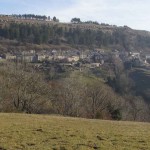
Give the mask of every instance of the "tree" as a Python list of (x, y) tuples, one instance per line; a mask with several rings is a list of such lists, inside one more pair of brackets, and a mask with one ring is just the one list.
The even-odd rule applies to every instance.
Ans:
[(149, 116), (148, 113), (148, 109), (147, 105), (142, 98), (142, 97), (131, 95), (129, 95), (125, 97), (126, 101), (127, 103), (128, 101), (128, 107), (129, 109), (127, 118), (136, 121), (141, 121), (148, 120)]
[(63, 114), (61, 115), (66, 115), (78, 117), (83, 117), (83, 114), (80, 112), (83, 111), (82, 106), (81, 108), (82, 100), (81, 98), (83, 94), (81, 88), (82, 90), (84, 85), (83, 85), (73, 77), (69, 78), (67, 78), (62, 81), (58, 83), (53, 84), (54, 86), (53, 90), (55, 90), (51, 93), (55, 94), (53, 96), (53, 107), (56, 108), (56, 113)]
[[(113, 113), (117, 113), (116, 110), (117, 112), (120, 108), (120, 101), (114, 92), (110, 88), (105, 85), (100, 81), (96, 80), (98, 81), (93, 81), (93, 83), (90, 83), (86, 85), (85, 91), (86, 93), (84, 94), (85, 96), (87, 112), (90, 116), (92, 118), (107, 118), (116, 119)], [(113, 109), (113, 111), (110, 111), (108, 108), (108, 107), (110, 104)], [(118, 114), (114, 114), (116, 115), (118, 115)]]
[(148, 61), (146, 62), (150, 64), (150, 58), (149, 58), (145, 61)]
[(80, 18), (72, 18), (71, 21), (71, 23), (81, 23), (81, 22)]
[(107, 107), (111, 117), (113, 120), (121, 120), (122, 118), (121, 109), (119, 108), (115, 108), (115, 106), (114, 106), (110, 103), (109, 102)]
[(49, 22), (51, 19), (49, 15), (48, 18)]
[(3, 107), (4, 111), (6, 108), (6, 111), (14, 111), (30, 113), (40, 113), (45, 109), (46, 112), (49, 109), (45, 107), (45, 103), (47, 106), (49, 102), (50, 105), (49, 95), (50, 97), (50, 87), (45, 83), (40, 75), (36, 75), (35, 77), (35, 72), (33, 72), (33, 69), (31, 72), (25, 71), (25, 69), (22, 65), (18, 64), (16, 67), (14, 64), (8, 64), (8, 66), (4, 66), (4, 67), (5, 68), (0, 68), (1, 70), (3, 69), (3, 74), (4, 72), (5, 76), (0, 72), (0, 79), (3, 78), (3, 82), (0, 81), (1, 83), (1, 87), (2, 85), (4, 89), (3, 94), (2, 96), (1, 91), (0, 89), (0, 97), (2, 97)]
[(114, 74), (114, 77), (108, 77), (108, 84), (118, 93), (124, 95), (128, 93), (133, 86), (133, 80), (132, 82), (131, 78), (129, 78), (127, 73), (125, 72), (123, 63), (122, 62), (120, 59), (113, 57), (111, 57), (110, 59), (110, 63), (111, 62)]
[(57, 19), (54, 15), (53, 20), (55, 23), (57, 20)]

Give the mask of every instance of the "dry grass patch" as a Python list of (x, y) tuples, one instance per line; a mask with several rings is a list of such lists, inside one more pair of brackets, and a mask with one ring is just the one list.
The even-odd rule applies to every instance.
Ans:
[(146, 150), (150, 149), (150, 123), (123, 122), (103, 121), (99, 120), (95, 120), (81, 119), (65, 117), (54, 116), (42, 115), (37, 115), (15, 114), (0, 114), (0, 122), (1, 120), (0, 129), (0, 150), (92, 150), (96, 149), (101, 150)]

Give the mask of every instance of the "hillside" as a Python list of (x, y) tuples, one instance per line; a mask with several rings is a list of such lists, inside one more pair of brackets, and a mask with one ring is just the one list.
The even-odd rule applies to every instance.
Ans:
[(97, 24), (84, 22), (78, 23), (63, 23), (49, 20), (21, 19), (15, 18), (11, 16), (0, 16), (0, 36), (2, 41), (8, 39), (14, 41), (12, 42), (17, 42), (16, 46), (12, 45), (10, 40), (9, 49), (6, 43), (1, 41), (0, 50), (11, 50), (16, 49), (23, 50), (27, 48), (34, 49), (50, 49), (54, 48), (59, 49), (68, 49), (72, 48), (83, 49), (89, 49), (102, 48), (106, 50), (109, 49), (115, 49), (127, 51), (137, 51), (150, 52), (150, 32), (146, 31), (135, 30), (130, 28), (126, 26), (118, 27), (114, 25), (103, 24)]
[(140, 69), (136, 68), (137, 69), (133, 69), (130, 74), (131, 78), (135, 81), (135, 85), (134, 90), (135, 90), (137, 95), (141, 95), (143, 96), (145, 100), (149, 102), (150, 98), (149, 100), (150, 94), (150, 89), (149, 91), (150, 83), (150, 70), (145, 69), (141, 69), (140, 67)]
[(146, 150), (150, 149), (150, 124), (146, 123), (126, 122), (119, 122), (109, 121), (93, 120), (81, 119), (56, 116), (40, 115), (13, 114), (5, 114), (1, 113), (0, 116), (1, 123), (0, 126), (1, 129), (0, 134), (0, 149), (3, 150), (42, 150), (40, 149), (47, 150), (95, 150), (93, 149), (102, 150), (134, 150)]

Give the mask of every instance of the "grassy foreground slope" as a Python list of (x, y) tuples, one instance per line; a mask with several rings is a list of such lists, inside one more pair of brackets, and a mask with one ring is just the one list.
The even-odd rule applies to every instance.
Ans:
[(94, 149), (105, 150), (150, 150), (150, 124), (146, 123), (124, 122), (105, 121), (97, 120), (93, 120), (81, 119), (65, 117), (54, 116), (40, 115), (13, 114), (6, 114), (0, 113), (0, 150), (90, 150)]

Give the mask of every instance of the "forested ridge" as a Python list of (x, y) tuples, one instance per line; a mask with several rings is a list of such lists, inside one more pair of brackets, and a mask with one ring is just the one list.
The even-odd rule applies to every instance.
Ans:
[(80, 26), (76, 26), (75, 28), (70, 27), (64, 25), (62, 26), (58, 24), (53, 25), (41, 24), (37, 24), (11, 23), (9, 24), (4, 26), (0, 28), (0, 37), (3, 38), (7, 39), (16, 40), (20, 42), (38, 44), (47, 44), (47, 45), (51, 44), (58, 45), (63, 44), (67, 44), (71, 46), (72, 47), (79, 47), (84, 46), (90, 49), (93, 48), (104, 48), (102, 47), (109, 48), (117, 48), (122, 50), (131, 51), (136, 49), (140, 51), (142, 49), (146, 50), (150, 48), (150, 36), (148, 31), (147, 34), (142, 34), (145, 32), (143, 31), (136, 31), (126, 27), (111, 28), (111, 30), (101, 29), (97, 30), (87, 29), (80, 28)]

